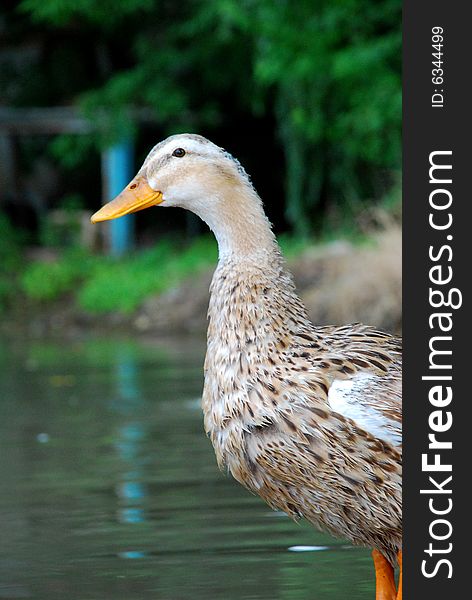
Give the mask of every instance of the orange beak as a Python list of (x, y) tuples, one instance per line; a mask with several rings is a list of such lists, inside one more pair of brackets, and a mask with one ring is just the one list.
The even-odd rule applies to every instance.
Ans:
[(113, 219), (142, 210), (149, 207), (157, 205), (163, 202), (163, 194), (159, 191), (154, 191), (143, 177), (138, 175), (130, 183), (117, 197), (105, 205), (91, 217), (91, 222), (94, 223)]

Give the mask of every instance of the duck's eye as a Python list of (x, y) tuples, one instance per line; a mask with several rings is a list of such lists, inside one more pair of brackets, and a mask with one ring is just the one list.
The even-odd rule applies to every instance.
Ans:
[(186, 153), (184, 149), (182, 148), (177, 148), (173, 151), (172, 155), (176, 157), (183, 157)]

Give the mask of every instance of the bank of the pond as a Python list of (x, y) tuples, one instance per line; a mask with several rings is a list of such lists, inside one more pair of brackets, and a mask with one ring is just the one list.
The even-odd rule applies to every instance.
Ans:
[[(35, 267), (24, 272), (19, 281), (20, 291), (16, 300), (2, 316), (2, 329), (7, 332), (23, 331), (33, 335), (79, 333), (85, 330), (129, 330), (136, 334), (197, 333), (205, 331), (209, 284), (216, 261), (214, 242), (205, 238), (172, 258), (172, 244), (163, 245), (120, 261), (103, 261), (79, 254), (63, 262), (45, 257)], [(397, 225), (391, 224), (362, 242), (333, 240), (320, 245), (296, 244), (293, 240), (285, 243), (285, 251), (300, 294), (306, 304), (313, 322), (321, 324), (335, 324), (359, 321), (397, 332), (401, 331), (401, 232)]]

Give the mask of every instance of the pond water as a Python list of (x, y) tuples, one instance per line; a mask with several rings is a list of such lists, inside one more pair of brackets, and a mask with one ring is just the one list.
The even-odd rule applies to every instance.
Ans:
[(0, 345), (0, 599), (27, 598), (50, 600), (314, 600), (368, 599), (375, 597), (370, 551), (353, 547), (316, 531), (306, 523), (295, 524), (284, 515), (273, 511), (217, 469), (211, 445), (203, 431), (200, 403), (204, 341), (188, 339), (135, 342), (106, 338), (71, 342), (45, 341), (24, 343), (5, 341)]

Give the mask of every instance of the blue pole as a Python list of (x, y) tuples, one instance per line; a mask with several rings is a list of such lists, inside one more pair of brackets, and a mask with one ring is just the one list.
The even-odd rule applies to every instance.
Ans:
[[(134, 174), (133, 157), (133, 145), (131, 140), (125, 140), (110, 147), (103, 152), (102, 159), (102, 168), (104, 187), (104, 198), (105, 202), (109, 201), (119, 194), (132, 178)], [(130, 215), (111, 221), (110, 224), (109, 251), (112, 256), (120, 256), (132, 248), (134, 239), (134, 215)]]

